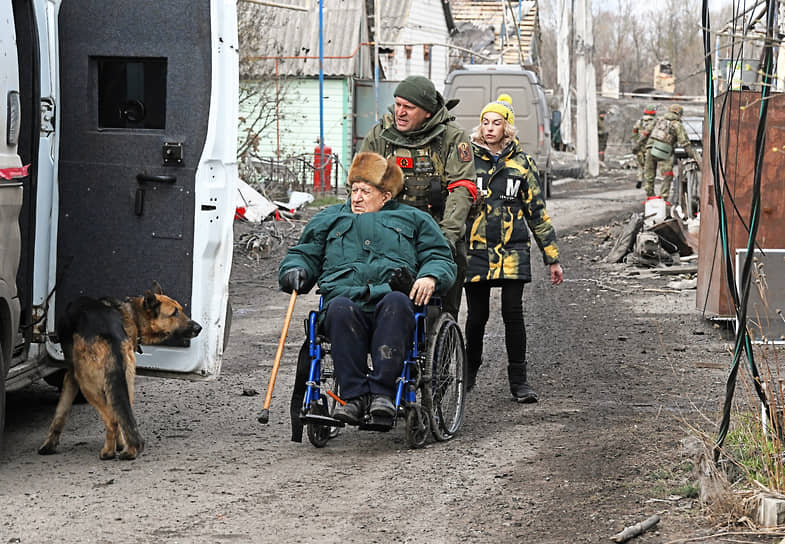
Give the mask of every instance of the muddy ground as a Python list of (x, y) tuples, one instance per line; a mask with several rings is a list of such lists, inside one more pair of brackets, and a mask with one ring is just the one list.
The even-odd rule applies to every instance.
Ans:
[(727, 531), (693, 497), (695, 450), (689, 424), (711, 431), (720, 409), (728, 363), (728, 332), (703, 319), (695, 307), (695, 290), (668, 289), (674, 277), (602, 261), (628, 214), (642, 208), (643, 191), (633, 189), (633, 171), (604, 171), (598, 180), (558, 181), (548, 206), (559, 234), (566, 282), (552, 288), (540, 260), (534, 262), (535, 279), (525, 292), (531, 382), (541, 396), (538, 405), (517, 405), (507, 391), (499, 301), (495, 295), (486, 340), (486, 361), (468, 401), (463, 425), (454, 440), (409, 450), (402, 425), (386, 434), (345, 429), (323, 449), (290, 441), (288, 405), (303, 317), (317, 304), (314, 294), (298, 298), (267, 425), (257, 423), (289, 297), (277, 290), (275, 271), (280, 253), (302, 223), (276, 225), (281, 244), (267, 248), (271, 256), (263, 259), (248, 253), (249, 236), (261, 227), (239, 224), (231, 287), (234, 320), (221, 378), (206, 384), (138, 377), (136, 415), (147, 446), (141, 457), (132, 462), (98, 460), (104, 430), (89, 405), (75, 406), (56, 455), (43, 457), (36, 454), (55, 408), (57, 391), (42, 383), (8, 395), (7, 448), (0, 466), (0, 543), (229, 542), (479, 543), (530, 542), (549, 544), (607, 542), (616, 533), (657, 513), (662, 521), (633, 543), (719, 542), (774, 542), (746, 535), (710, 536)]

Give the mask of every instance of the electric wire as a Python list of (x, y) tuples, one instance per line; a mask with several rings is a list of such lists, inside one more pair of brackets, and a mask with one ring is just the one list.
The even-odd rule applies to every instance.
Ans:
[[(727, 176), (721, 176), (717, 166), (725, 170), (720, 160), (720, 147), (717, 140), (722, 127), (715, 127), (713, 78), (711, 74), (710, 41), (710, 24), (707, 1), (703, 1), (704, 43), (709, 121), (710, 159), (712, 165), (714, 193), (718, 209), (719, 232), (724, 266), (726, 270), (727, 288), (732, 300), (738, 323), (731, 367), (726, 386), (726, 392), (722, 415), (714, 450), (714, 461), (718, 462), (722, 447), (730, 425), (730, 414), (742, 353), (746, 354), (749, 368), (757, 394), (764, 407), (768, 405), (754, 357), (752, 342), (747, 324), (747, 307), (750, 291), (752, 266), (760, 217), (761, 181), (766, 138), (768, 107), (773, 71), (773, 53), (774, 23), (776, 18), (777, 0), (766, 0), (766, 39), (761, 59), (762, 70), (761, 95), (755, 144), (752, 193), (748, 224), (744, 223), (741, 213), (732, 198), (733, 192), (727, 183)], [(734, 280), (732, 257), (728, 240), (728, 220), (725, 208), (725, 196), (722, 189), (733, 201), (734, 211), (748, 232), (745, 255), (738, 288)], [(737, 64), (732, 54), (729, 74), (733, 73)], [(728, 92), (726, 93), (721, 122), (727, 107)], [(743, 59), (743, 45), (739, 52), (739, 59)], [(751, 22), (743, 32), (748, 32), (753, 26)], [(736, 145), (736, 165), (739, 151)], [(724, 178), (724, 183), (720, 184), (720, 177)], [(740, 124), (740, 115), (736, 120)], [(726, 134), (730, 135), (730, 126)]]

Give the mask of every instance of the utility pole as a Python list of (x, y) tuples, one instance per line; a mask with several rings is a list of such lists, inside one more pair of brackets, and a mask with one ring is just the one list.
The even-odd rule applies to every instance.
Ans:
[(585, 26), (586, 78), (585, 82), (586, 90), (587, 112), (587, 134), (588, 172), (589, 176), (594, 177), (598, 176), (599, 172), (599, 156), (597, 126), (598, 126), (597, 115), (596, 88), (596, 75), (593, 54), (594, 54), (593, 21), (591, 10), (591, 0), (585, 0), (586, 5), (585, 10)]
[(575, 148), (578, 160), (584, 162), (587, 157), (587, 134), (586, 125), (587, 121), (586, 92), (585, 84), (586, 76), (585, 35), (585, 0), (575, 0), (574, 25), (574, 48), (576, 60), (576, 137)]
[(560, 102), (561, 118), (560, 133), (562, 142), (566, 147), (573, 143), (572, 132), (572, 109), (570, 47), (569, 39), (571, 26), (571, 17), (573, 13), (572, 0), (559, 0), (558, 12), (559, 16), (557, 39), (557, 83), (561, 98)]
[(576, 82), (577, 116), (577, 127), (576, 150), (578, 160), (586, 162), (589, 176), (596, 177), (599, 173), (599, 166), (597, 132), (596, 81), (593, 59), (593, 39), (591, 5), (590, 0), (576, 0), (575, 19)]

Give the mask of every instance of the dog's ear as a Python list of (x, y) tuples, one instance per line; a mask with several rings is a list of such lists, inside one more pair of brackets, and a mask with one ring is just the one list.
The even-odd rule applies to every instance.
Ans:
[(145, 292), (143, 305), (145, 310), (153, 315), (157, 315), (160, 308), (161, 303), (156, 296), (152, 291), (149, 290)]
[(153, 282), (152, 291), (155, 295), (156, 294), (162, 295), (163, 293), (162, 287), (160, 285), (155, 279)]

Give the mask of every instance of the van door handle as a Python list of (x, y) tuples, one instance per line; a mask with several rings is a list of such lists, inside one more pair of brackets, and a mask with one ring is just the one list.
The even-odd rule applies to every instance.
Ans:
[(143, 215), (145, 191), (144, 184), (147, 183), (161, 183), (174, 184), (177, 178), (173, 175), (151, 175), (143, 173), (140, 173), (136, 176), (139, 186), (136, 191), (134, 205), (134, 211), (135, 215), (139, 216)]
[(175, 183), (177, 178), (173, 175), (154, 175), (139, 173), (136, 177), (139, 184), (147, 182), (152, 183)]

